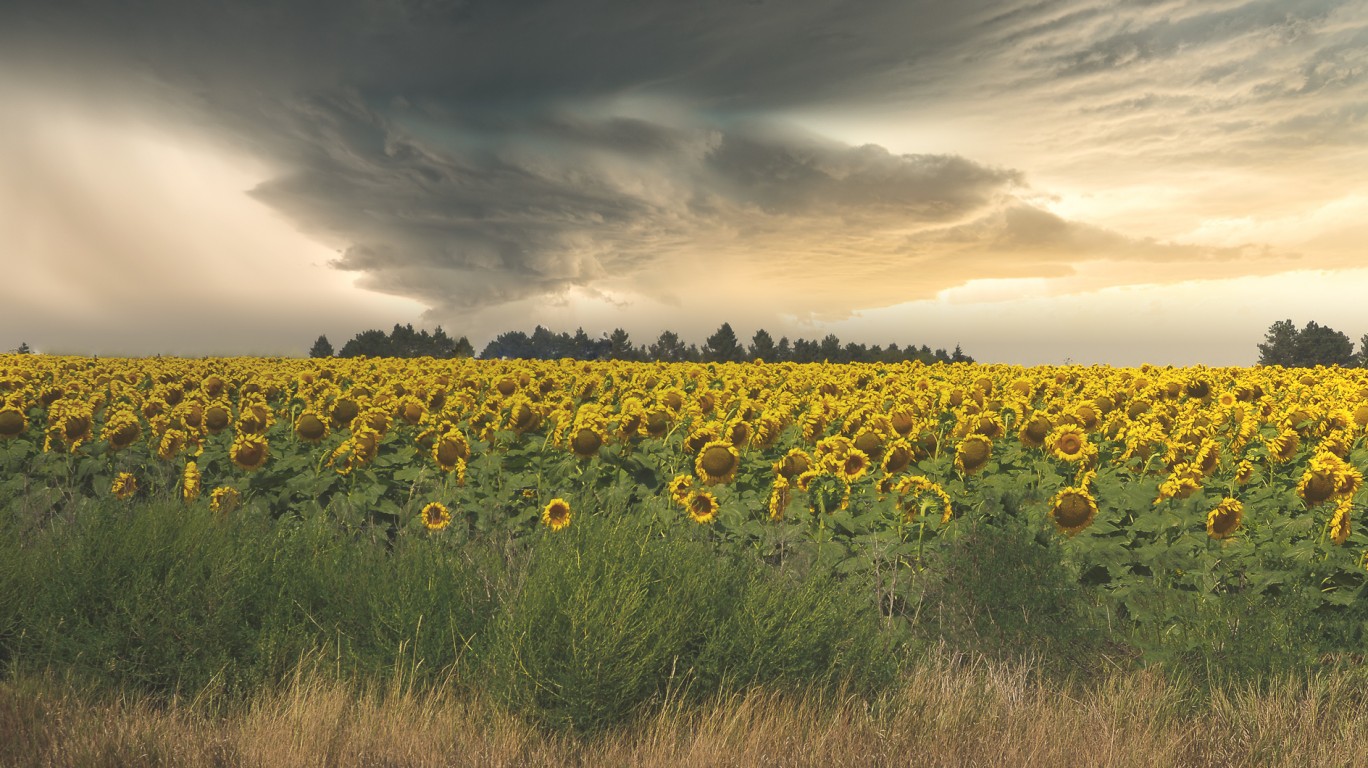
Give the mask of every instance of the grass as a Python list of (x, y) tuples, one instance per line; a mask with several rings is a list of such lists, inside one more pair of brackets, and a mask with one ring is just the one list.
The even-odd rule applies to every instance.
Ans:
[(1368, 712), (1361, 681), (1339, 676), (1283, 679), (1269, 689), (1194, 687), (1155, 670), (1116, 672), (1085, 686), (1066, 686), (1030, 667), (940, 654), (917, 661), (891, 690), (875, 699), (824, 690), (798, 691), (767, 687), (719, 695), (698, 705), (672, 704), (635, 720), (589, 734), (539, 729), (489, 699), (461, 694), (454, 686), (422, 690), (397, 682), (369, 687), (307, 672), (222, 710), (184, 699), (167, 702), (143, 696), (82, 693), (51, 677), (24, 677), (0, 684), (0, 763), (9, 766), (327, 766), (518, 766), (527, 765), (746, 766), (1013, 765), (1050, 766), (1339, 766), (1368, 764)]

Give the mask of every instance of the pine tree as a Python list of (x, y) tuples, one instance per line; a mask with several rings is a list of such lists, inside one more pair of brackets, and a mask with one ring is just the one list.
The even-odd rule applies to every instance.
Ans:
[(309, 354), (309, 358), (329, 358), (334, 356), (334, 348), (325, 335), (320, 335), (311, 348)]
[(724, 322), (714, 334), (707, 339), (702, 350), (703, 360), (711, 362), (724, 362), (731, 361), (738, 362), (744, 359), (744, 352), (735, 333), (729, 323)]

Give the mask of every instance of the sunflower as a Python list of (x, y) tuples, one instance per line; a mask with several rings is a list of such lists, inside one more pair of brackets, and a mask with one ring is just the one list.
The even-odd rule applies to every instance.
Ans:
[(203, 423), (206, 430), (212, 434), (217, 434), (225, 429), (231, 421), (231, 413), (228, 407), (221, 403), (213, 403), (203, 410)]
[(1081, 462), (1089, 455), (1090, 444), (1084, 430), (1077, 425), (1063, 424), (1050, 432), (1045, 441), (1047, 449), (1051, 455), (1058, 459), (1069, 462)]
[(106, 422), (102, 430), (102, 436), (108, 440), (111, 449), (117, 451), (132, 445), (141, 435), (141, 425), (135, 415), (130, 411), (117, 411)]
[(182, 498), (185, 503), (189, 504), (197, 500), (201, 492), (201, 475), (195, 461), (188, 461), (183, 472), (182, 485)]
[(690, 493), (687, 499), (686, 507), (692, 519), (696, 522), (702, 524), (712, 523), (715, 519), (718, 511), (717, 499), (709, 492), (700, 490)]
[(1297, 494), (1310, 506), (1314, 506), (1324, 502), (1335, 494), (1336, 478), (1330, 471), (1310, 467), (1303, 475), (1297, 487)]
[(768, 504), (768, 510), (770, 519), (775, 521), (782, 520), (792, 497), (789, 481), (782, 476), (776, 476), (773, 485)]
[(1243, 514), (1243, 505), (1239, 500), (1232, 498), (1225, 498), (1214, 508), (1208, 512), (1206, 520), (1206, 528), (1208, 536), (1213, 539), (1223, 539), (1232, 535), (1241, 525)]
[(706, 485), (726, 484), (734, 479), (741, 460), (736, 449), (730, 442), (716, 440), (706, 444), (698, 453), (695, 464), (695, 471)]
[(893, 442), (885, 452), (881, 464), (882, 471), (886, 474), (895, 474), (906, 468), (914, 458), (914, 451), (906, 440), (900, 439)]
[(572, 521), (572, 511), (568, 502), (560, 498), (554, 498), (547, 504), (542, 513), (541, 518), (543, 524), (555, 531), (559, 531), (569, 526)]
[(679, 474), (668, 484), (667, 488), (671, 499), (682, 506), (687, 505), (688, 501), (693, 485), (694, 477), (689, 474)]
[(849, 483), (854, 482), (866, 474), (870, 467), (871, 463), (870, 457), (863, 451), (857, 448), (852, 448), (845, 456), (839, 465), (839, 474)]
[(1279, 463), (1290, 461), (1296, 453), (1300, 445), (1300, 436), (1296, 431), (1285, 427), (1278, 436), (1267, 441), (1267, 447), (1270, 458)]
[(138, 483), (136, 477), (130, 473), (126, 472), (120, 472), (114, 479), (111, 485), (111, 492), (118, 500), (127, 500), (137, 493), (138, 489)]
[(307, 410), (300, 414), (294, 425), (295, 434), (303, 441), (314, 444), (318, 443), (328, 434), (329, 428), (322, 415), (312, 410)]
[(1059, 529), (1070, 536), (1075, 535), (1092, 523), (1098, 511), (1097, 502), (1085, 488), (1067, 487), (1057, 493), (1052, 500), (1049, 515)]
[(1243, 485), (1247, 484), (1253, 477), (1255, 470), (1255, 466), (1249, 459), (1243, 459), (1237, 467), (1235, 474), (1235, 480), (1238, 484)]
[(809, 511), (814, 515), (829, 514), (848, 508), (850, 494), (850, 485), (841, 475), (821, 473), (809, 481), (807, 487)]
[(1186, 499), (1202, 487), (1202, 480), (1205, 476), (1196, 468), (1189, 464), (1181, 463), (1174, 466), (1168, 478), (1160, 485), (1159, 494), (1155, 501), (1156, 504), (1166, 499)]
[(604, 435), (587, 425), (578, 428), (570, 442), (570, 446), (575, 455), (581, 458), (589, 458), (597, 455), (599, 448), (604, 444)]
[(13, 438), (23, 433), (27, 428), (27, 418), (19, 407), (9, 406), (0, 411), (0, 438)]
[(904, 478), (892, 488), (899, 494), (898, 504), (908, 522), (912, 522), (916, 518), (921, 515), (939, 511), (942, 523), (949, 522), (952, 516), (952, 506), (949, 496), (940, 485), (925, 477), (913, 475)]
[(1037, 412), (1028, 420), (1024, 423), (1018, 434), (1019, 440), (1026, 445), (1037, 448), (1042, 446), (1054, 427), (1053, 423), (1045, 413)]
[(958, 470), (965, 474), (973, 474), (983, 469), (987, 464), (991, 454), (992, 441), (984, 435), (972, 434), (963, 439), (956, 447), (955, 465)]
[(420, 517), (425, 527), (431, 531), (437, 531), (446, 528), (452, 520), (452, 516), (448, 508), (440, 502), (431, 502), (424, 506), (420, 513)]
[(175, 457), (185, 445), (188, 437), (184, 431), (179, 429), (167, 429), (158, 444), (157, 455), (159, 459), (167, 461)]
[(245, 471), (253, 471), (262, 467), (265, 463), (269, 455), (269, 447), (266, 439), (258, 435), (245, 433), (239, 435), (230, 448), (230, 458), (233, 464)]
[(1337, 545), (1344, 545), (1351, 534), (1351, 526), (1352, 498), (1346, 495), (1338, 502), (1329, 524), (1329, 532), (1331, 540)]
[(220, 486), (211, 493), (210, 502), (210, 507), (212, 511), (222, 514), (229, 514), (237, 509), (241, 502), (241, 495), (238, 490), (230, 486)]
[(775, 473), (784, 477), (791, 481), (811, 469), (812, 459), (808, 453), (800, 448), (793, 448), (784, 455), (774, 466)]
[(433, 447), (433, 455), (436, 462), (443, 471), (450, 472), (465, 464), (470, 456), (470, 449), (469, 444), (464, 435), (456, 428), (452, 427), (436, 441)]

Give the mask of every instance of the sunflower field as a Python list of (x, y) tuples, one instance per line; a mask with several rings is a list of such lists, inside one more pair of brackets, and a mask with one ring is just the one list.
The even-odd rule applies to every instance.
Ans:
[(1101, 592), (1119, 619), (1179, 630), (1172, 594), (1214, 600), (1233, 594), (1256, 600), (1296, 595), (1310, 613), (1336, 617), (1362, 639), (1366, 536), (1354, 527), (1368, 454), (1368, 371), (1332, 369), (1036, 367), (960, 364), (672, 364), (616, 362), (353, 359), (109, 359), (0, 355), (0, 512), (35, 527), (95, 500), (110, 504), (173, 497), (192, 514), (228, 516), (247, 504), (279, 516), (324, 517), (345, 528), (397, 537), (557, 536), (581, 517), (610, 507), (653, 519), (662, 529), (751, 549), (775, 563), (800, 551), (841, 573), (871, 576), (886, 615), (907, 604), (908, 576), (936, 566), (931, 555), (977, 526), (1013, 522), (1062, 546), (1081, 583)]

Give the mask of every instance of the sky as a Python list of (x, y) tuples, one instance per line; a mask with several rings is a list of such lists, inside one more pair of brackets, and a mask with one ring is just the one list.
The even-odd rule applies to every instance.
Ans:
[(1280, 319), (1326, 324), (1359, 340), (1368, 321), (1368, 1), (823, 0), (521, 2), (517, 0), (141, 0), (137, 2), (7, 0), (0, 11), (0, 348), (76, 354), (303, 355), (320, 333), (339, 346), (358, 331), (407, 323), (469, 337), (478, 349), (500, 331), (583, 328), (594, 337), (621, 326), (643, 344), (669, 329), (698, 344), (726, 321), (746, 340), (760, 327), (780, 336), (961, 348), (980, 362), (1251, 365), (1268, 325)]

